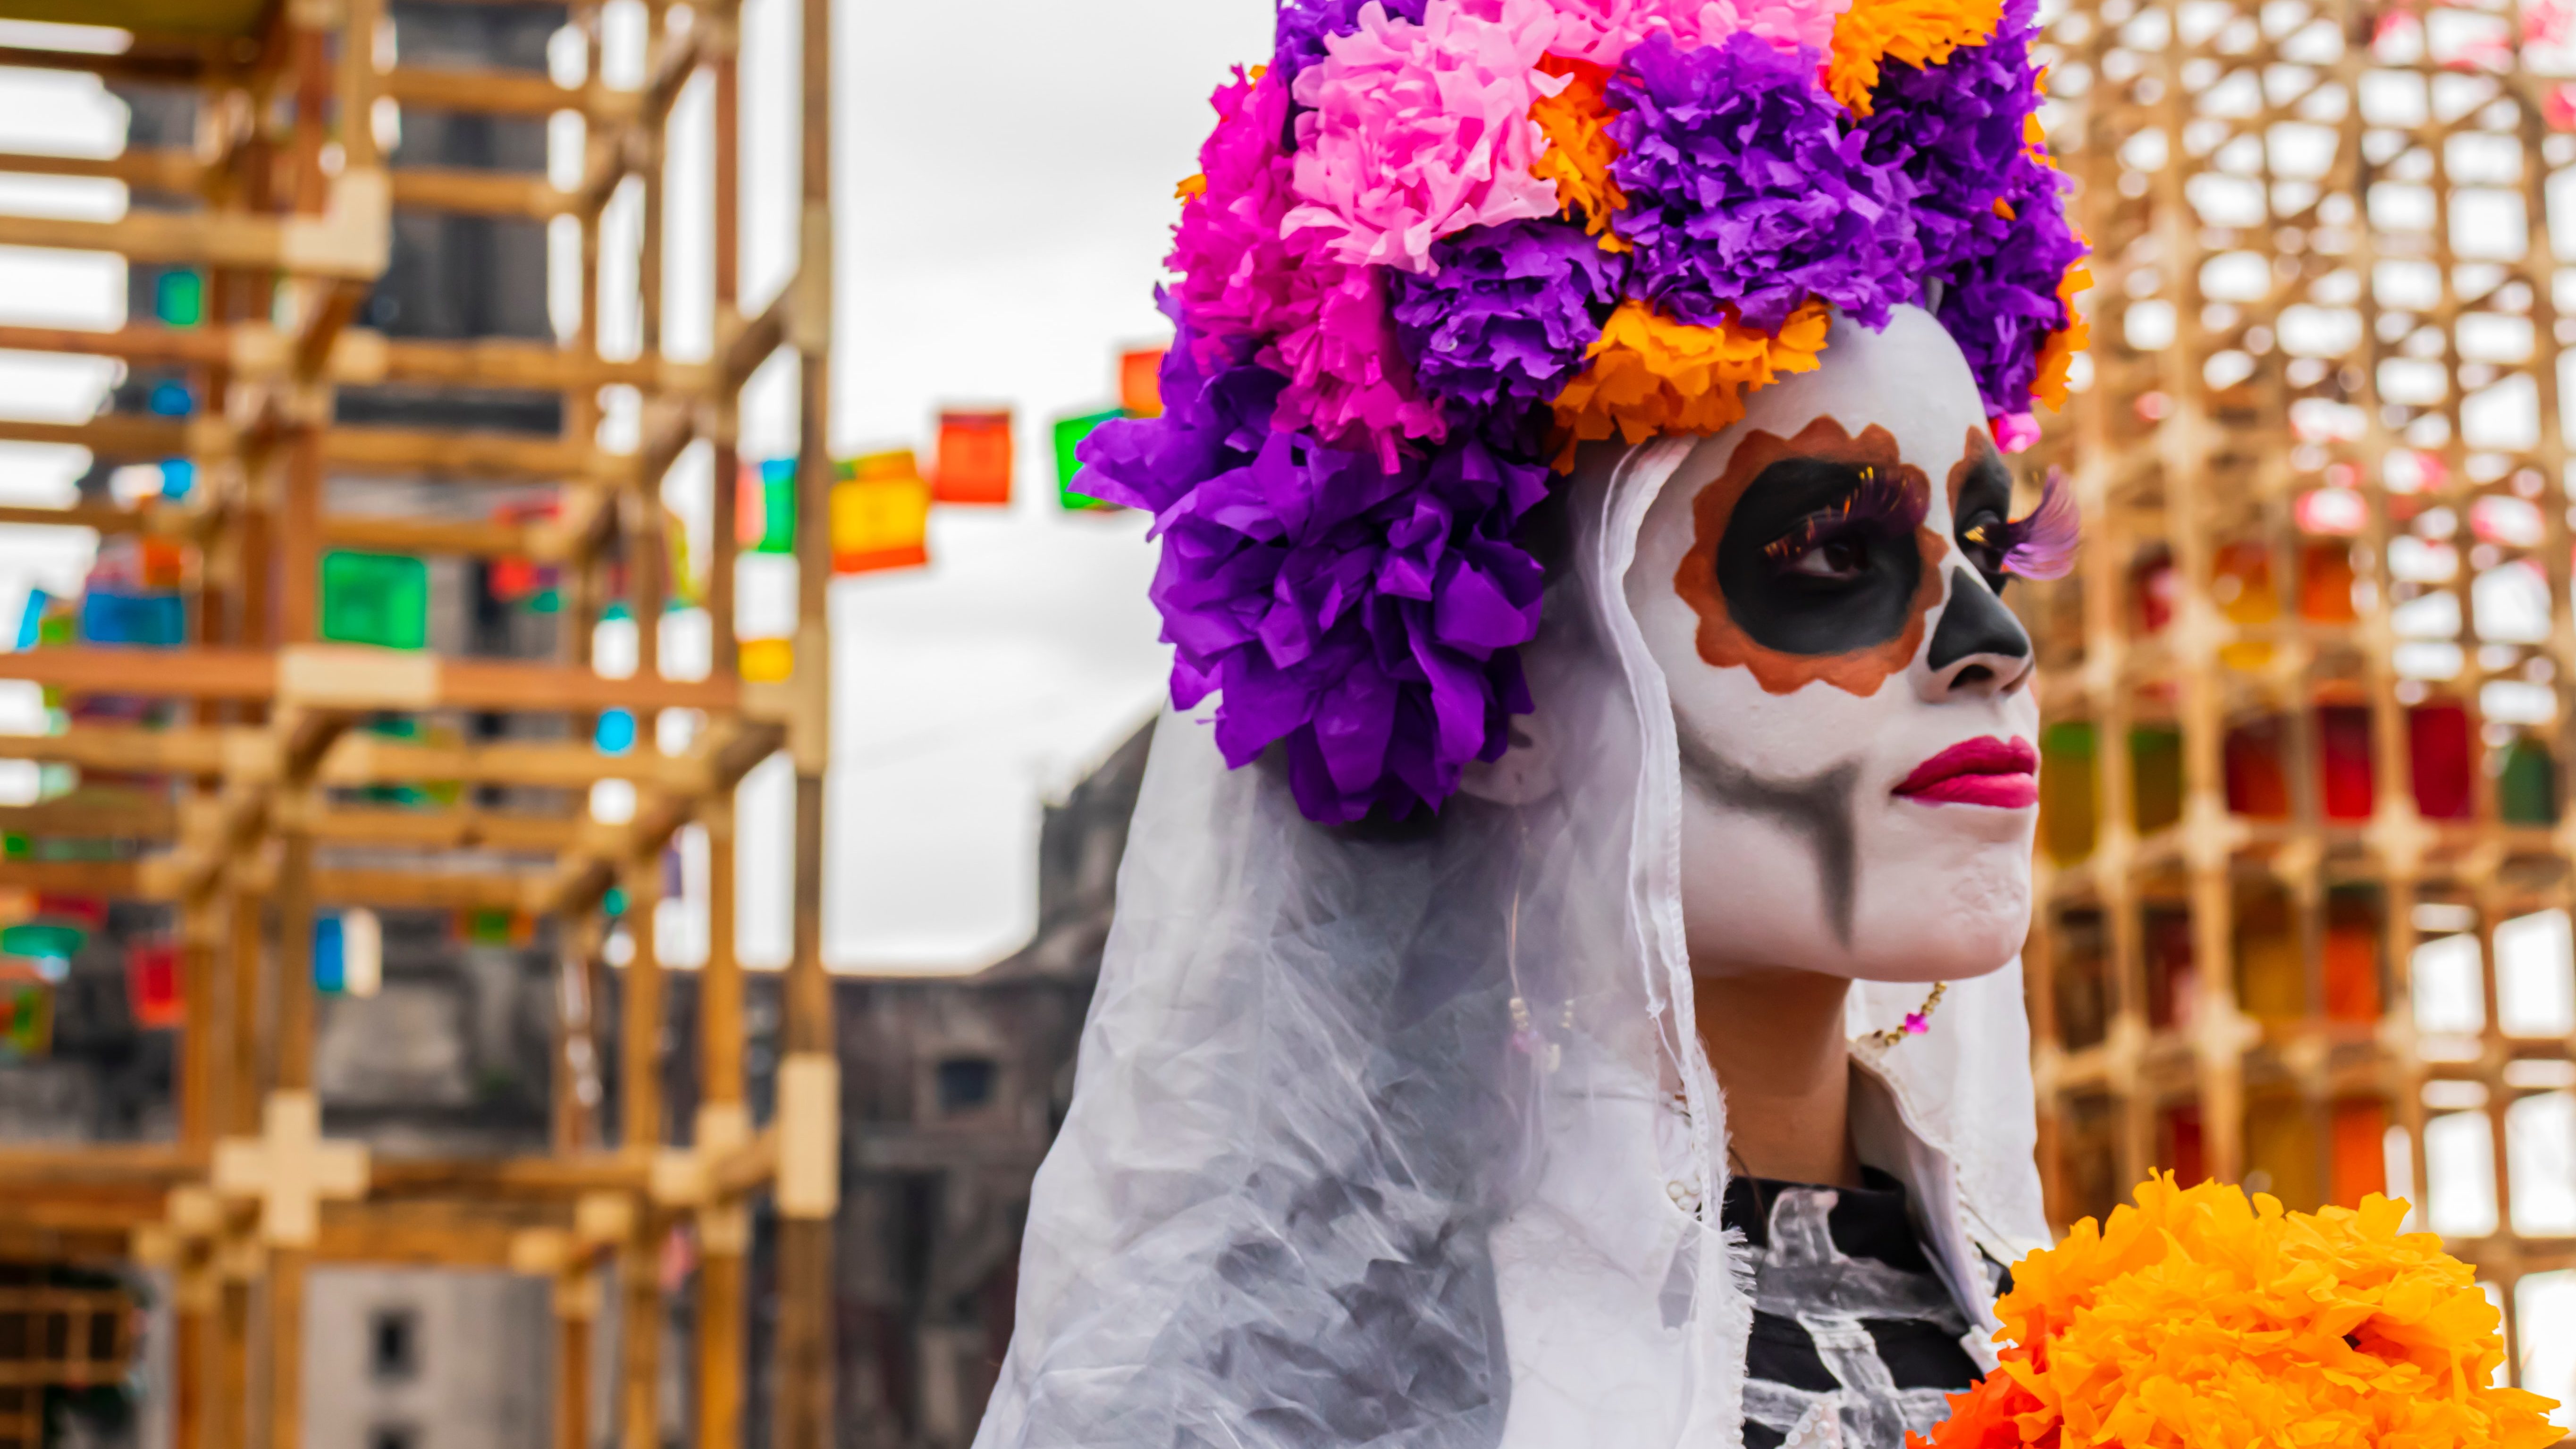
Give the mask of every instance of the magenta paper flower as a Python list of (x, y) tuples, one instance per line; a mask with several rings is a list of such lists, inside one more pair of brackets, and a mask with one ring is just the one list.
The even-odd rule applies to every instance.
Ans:
[(1282, 430), (1309, 431), (1341, 448), (1372, 454), (1391, 470), (1403, 440), (1442, 441), (1448, 430), (1437, 404), (1421, 395), (1397, 346), (1381, 272), (1337, 259), (1320, 233), (1306, 230), (1283, 236), (1284, 220), (1295, 201), (1287, 185), (1290, 166), (1279, 141), (1286, 119), (1286, 97), (1275, 79), (1249, 80), (1240, 72), (1212, 98), (1220, 123), (1201, 151), (1203, 190), (1185, 204), (1168, 265), (1180, 276), (1173, 297), (1197, 339), (1203, 367), (1228, 354), (1235, 339), (1259, 339), (1258, 361), (1288, 379), (1275, 413)]

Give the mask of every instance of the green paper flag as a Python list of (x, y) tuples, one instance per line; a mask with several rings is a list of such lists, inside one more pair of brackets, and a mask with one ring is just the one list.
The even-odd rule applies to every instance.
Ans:
[(174, 328), (195, 328), (203, 322), (203, 278), (193, 269), (174, 269), (161, 273), (154, 285), (154, 308), (156, 316), (164, 325)]
[(429, 585), (426, 562), (409, 556), (337, 551), (326, 554), (321, 563), (321, 634), (325, 640), (418, 651), (426, 646)]
[(1083, 466), (1076, 455), (1079, 445), (1104, 423), (1126, 417), (1124, 410), (1113, 410), (1062, 419), (1054, 424), (1053, 436), (1062, 506), (1069, 510), (1106, 510), (1117, 506), (1077, 491), (1074, 484)]

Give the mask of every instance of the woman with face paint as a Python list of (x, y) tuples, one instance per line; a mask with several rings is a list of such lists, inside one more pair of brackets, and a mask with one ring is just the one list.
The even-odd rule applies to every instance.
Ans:
[(1987, 1366), (1999, 1267), (2044, 1242), (2019, 973), (2036, 797), (2031, 645), (2000, 600), (2009, 576), (2062, 572), (2074, 531), (2062, 489), (2017, 518), (2007, 453), (2063, 388), (2082, 256), (2031, 118), (2030, 12), (1899, 0), (1287, 0), (1273, 58), (1220, 90), (1202, 175), (1183, 183), (1162, 419), (1109, 426), (1086, 445), (1087, 491), (1156, 513), (1175, 706), (1158, 729), (1068, 1118), (1034, 1188), (1014, 1333), (978, 1446), (1897, 1447)]

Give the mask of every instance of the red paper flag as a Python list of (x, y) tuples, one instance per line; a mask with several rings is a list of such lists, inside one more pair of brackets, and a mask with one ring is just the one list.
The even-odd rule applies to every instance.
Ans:
[(2461, 821), (2473, 819), (2476, 812), (2471, 724), (2465, 706), (2451, 702), (2433, 702), (2408, 711), (2408, 729), (2414, 791), (2419, 812), (2425, 819)]
[(80, 922), (93, 930), (103, 929), (107, 913), (107, 901), (92, 897), (41, 893), (36, 898), (35, 914), (40, 917), (55, 918)]
[(130, 1011), (137, 1027), (145, 1031), (176, 1028), (184, 1022), (185, 1008), (180, 947), (175, 941), (137, 944), (128, 951), (127, 968)]
[(1011, 498), (1014, 465), (1011, 412), (1005, 411), (945, 411), (940, 415), (934, 497), (937, 503), (964, 505), (1006, 506)]

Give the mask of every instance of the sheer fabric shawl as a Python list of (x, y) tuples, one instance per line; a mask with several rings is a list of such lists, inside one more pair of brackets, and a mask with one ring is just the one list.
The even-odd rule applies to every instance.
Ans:
[[(1694, 1034), (1678, 885), (1680, 774), (1666, 687), (1627, 609), (1621, 584), (1646, 507), (1698, 440), (1674, 437), (1591, 458), (1569, 487), (1571, 545), (1526, 658), (1539, 714), (1436, 820), (1382, 829), (1322, 829), (1302, 821), (1282, 780), (1260, 767), (1227, 771), (1201, 722), (1170, 714), (1160, 724), (1119, 881), (1119, 909), (1083, 1041), (1071, 1113), (1035, 1182), (1012, 1341), (977, 1448), (1380, 1445), (1424, 1449), (1739, 1446), (1749, 1301), (1714, 1218), (1725, 1169), (1723, 1108)], [(1946, 1270), (1980, 1249), (2005, 1262), (2043, 1241), (2019, 967), (1955, 987), (1930, 1036), (1859, 1057), (1886, 1088), (1877, 1143), (1862, 1120), (1863, 1156), (1908, 1178)], [(1921, 988), (1865, 986), (1854, 993), (1854, 1033), (1890, 1024), (1919, 1003)]]

